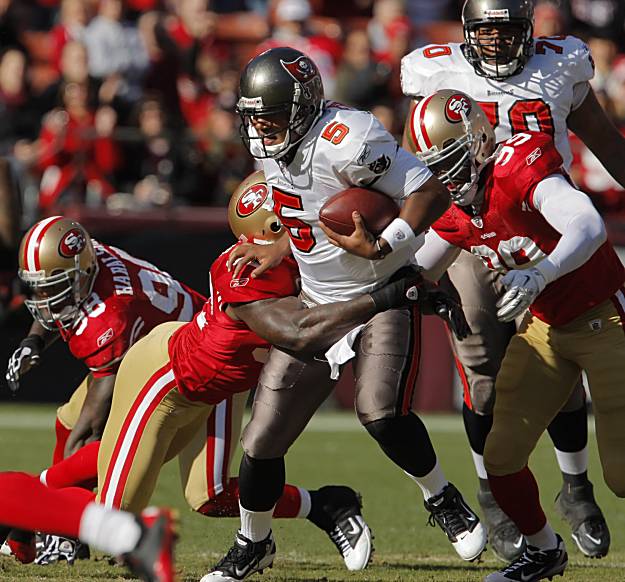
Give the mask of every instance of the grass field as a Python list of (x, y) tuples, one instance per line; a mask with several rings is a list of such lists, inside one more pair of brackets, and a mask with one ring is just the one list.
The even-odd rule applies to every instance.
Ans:
[[(288, 482), (312, 488), (331, 483), (345, 483), (362, 492), (364, 501), (364, 515), (374, 532), (376, 551), (372, 565), (365, 572), (352, 574), (344, 570), (340, 557), (324, 534), (307, 521), (276, 521), (274, 530), (279, 553), (273, 569), (251, 579), (268, 582), (411, 581), (477, 581), (502, 564), (486, 551), (480, 564), (466, 564), (458, 559), (441, 531), (426, 526), (427, 516), (415, 486), (380, 453), (372, 440), (356, 422), (352, 414), (327, 413), (318, 415), (287, 457)], [(582, 557), (570, 539), (568, 529), (554, 514), (552, 501), (560, 484), (553, 453), (547, 441), (543, 440), (531, 463), (538, 477), (546, 510), (556, 529), (569, 541), (570, 563), (564, 580), (591, 582), (625, 580), (625, 503), (618, 501), (602, 483), (594, 440), (591, 436), (591, 473), (598, 499), (608, 519), (612, 534), (612, 552), (602, 561), (592, 561)], [(203, 518), (186, 509), (180, 490), (176, 465), (172, 462), (163, 472), (154, 502), (181, 508), (181, 537), (177, 553), (179, 580), (186, 582), (197, 581), (231, 544), (239, 520)], [(51, 452), (54, 409), (47, 407), (0, 405), (0, 470), (22, 470), (36, 472), (46, 465)], [(447, 475), (465, 494), (467, 501), (475, 506), (476, 481), (459, 416), (431, 416), (425, 418)], [(80, 562), (71, 568), (64, 564), (43, 567), (23, 566), (8, 558), (0, 558), (0, 578), (3, 582), (39, 580), (56, 581), (106, 581), (130, 579), (124, 569), (111, 565), (99, 555), (95, 560)]]

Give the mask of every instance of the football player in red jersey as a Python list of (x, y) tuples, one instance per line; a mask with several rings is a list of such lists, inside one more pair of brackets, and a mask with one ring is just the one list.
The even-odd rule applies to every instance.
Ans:
[[(573, 36), (537, 37), (533, 35), (535, 0), (465, 0), (462, 9), (463, 43), (432, 44), (417, 48), (401, 59), (401, 83), (403, 93), (414, 99), (404, 133), (404, 147), (410, 150), (412, 117), (418, 100), (440, 89), (455, 89), (467, 93), (479, 103), (491, 122), (499, 143), (519, 132), (534, 130), (550, 133), (568, 171), (571, 164), (570, 131), (582, 140), (616, 181), (625, 189), (625, 140), (603, 110), (591, 85), (595, 72), (591, 51), (585, 42)], [(523, 552), (523, 536), (497, 505), (490, 490), (483, 459), (486, 437), (492, 424), (495, 379), (510, 340), (517, 330), (514, 322), (498, 322), (496, 303), (503, 288), (500, 273), (488, 270), (478, 258), (462, 252), (441, 284), (463, 290), (463, 308), (473, 333), (466, 342), (451, 341), (464, 391), (463, 420), (479, 482), (478, 497), (484, 523), (488, 528), (490, 548), (499, 557), (509, 563)], [(556, 497), (555, 508), (570, 526), (572, 537), (581, 552), (590, 558), (601, 558), (609, 552), (610, 532), (601, 510), (594, 499), (593, 486), (588, 477), (588, 444), (587, 403), (581, 378), (567, 403), (551, 422), (548, 430), (562, 477), (562, 485)]]
[(598, 443), (605, 481), (617, 496), (625, 497), (625, 461), (621, 452), (625, 446), (625, 397), (619, 387), (625, 372), (624, 293), (625, 272), (606, 235), (604, 223), (587, 196), (573, 187), (562, 167), (562, 159), (548, 133), (520, 132), (495, 149), (494, 131), (477, 103), (463, 92), (442, 89), (418, 103), (413, 128), (418, 156), (446, 183), (455, 203), (432, 227), (416, 257), (428, 277), (437, 279), (463, 249), (481, 258), (489, 268), (503, 273), (504, 293), (497, 304), (499, 321), (508, 322), (530, 309), (518, 333), (511, 340), (496, 381), (494, 424), (487, 438), (484, 456), (490, 486), (499, 505), (525, 536), (527, 547), (523, 555), (504, 569), (486, 577), (487, 582), (537, 581), (563, 572), (568, 560), (563, 541), (550, 527), (540, 505), (537, 485), (526, 463), (543, 431), (568, 399), (582, 370), (587, 374), (593, 400)]
[[(148, 262), (135, 258), (121, 250), (92, 240), (86, 230), (77, 222), (60, 216), (53, 216), (37, 222), (23, 237), (18, 256), (20, 277), (33, 293), (26, 303), (34, 319), (29, 335), (23, 340), (10, 359), (6, 376), (10, 389), (18, 390), (20, 377), (40, 361), (44, 347), (60, 337), (66, 342), (73, 356), (86, 364), (90, 371), (68, 402), (58, 409), (56, 423), (56, 443), (52, 462), (57, 462), (85, 444), (101, 437), (109, 410), (115, 378), (121, 360), (129, 347), (159, 324), (169, 321), (189, 321), (205, 302), (205, 298)], [(62, 558), (72, 562), (81, 548), (70, 540), (61, 543), (55, 535), (45, 539), (45, 550), (37, 560), (43, 564)], [(13, 532), (8, 541), (18, 559), (28, 562), (35, 558), (31, 536)]]
[[(240, 422), (229, 422), (227, 412), (256, 383), (270, 342), (289, 350), (317, 352), (363, 320), (389, 307), (411, 303), (406, 294), (416, 279), (414, 273), (350, 302), (307, 309), (296, 297), (298, 272), (293, 261), (286, 260), (265, 276), (249, 278), (253, 265), (247, 266), (235, 281), (226, 266), (231, 249), (227, 250), (211, 266), (211, 298), (190, 324), (168, 323), (160, 325), (130, 349), (118, 370), (110, 414), (100, 445), (93, 443), (78, 452), (98, 461), (99, 486), (98, 498), (105, 506), (140, 511), (149, 501), (162, 463), (178, 455), (187, 499), (194, 490), (209, 501), (193, 508), (210, 516), (238, 515), (238, 480), (228, 478), (227, 470)], [(350, 570), (362, 570), (368, 563), (372, 553), (371, 533), (360, 512), (360, 502), (355, 492), (346, 487), (329, 486), (313, 492), (287, 485), (276, 508), (277, 517), (306, 517), (326, 532), (337, 547)], [(231, 202), (231, 223), (236, 235), (268, 243), (284, 233), (273, 213), (262, 206), (267, 194), (262, 175), (256, 174), (241, 186)], [(15, 509), (3, 513), (4, 524), (41, 529), (39, 518), (43, 504), (28, 492), (28, 502), (17, 495)], [(48, 470), (45, 481), (52, 487), (63, 486), (60, 467), (74, 463), (72, 456)], [(213, 435), (206, 436), (209, 416), (214, 418)], [(63, 529), (62, 515), (59, 523), (46, 522), (47, 528)], [(434, 292), (433, 301), (454, 307)], [(216, 484), (207, 495), (207, 481)]]

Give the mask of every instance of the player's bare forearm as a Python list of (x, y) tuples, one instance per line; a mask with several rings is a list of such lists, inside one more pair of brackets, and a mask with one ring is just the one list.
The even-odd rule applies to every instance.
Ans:
[(420, 189), (410, 195), (406, 200), (400, 212), (399, 217), (406, 221), (417, 235), (423, 232), (442, 215), (449, 207), (450, 203), (450, 199), (448, 191), (442, 183), (436, 178), (432, 176)]
[(625, 188), (625, 165), (623, 161), (625, 157), (625, 138), (609, 119), (598, 101), (592, 88), (581, 106), (570, 114), (567, 120), (567, 125), (584, 143), (595, 155), (611, 175), (617, 181)]
[(53, 331), (45, 329), (38, 321), (34, 320), (29, 331), (29, 335), (35, 335), (41, 338), (44, 342), (44, 350), (57, 340), (60, 336), (58, 332)]
[(365, 295), (353, 300), (317, 306), (309, 309), (296, 297), (260, 301), (232, 307), (236, 316), (247, 324), (258, 335), (272, 344), (294, 352), (316, 353), (330, 346), (356, 326), (369, 320), (377, 311), (376, 305), (370, 295)]
[(112, 375), (100, 378), (90, 377), (86, 396), (79, 417), (68, 438), (65, 449), (65, 456), (67, 457), (89, 442), (100, 440), (109, 414), (116, 375)]

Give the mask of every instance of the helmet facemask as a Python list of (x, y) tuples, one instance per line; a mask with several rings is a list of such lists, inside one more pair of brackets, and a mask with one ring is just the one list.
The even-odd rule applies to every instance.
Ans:
[(524, 19), (512, 19), (505, 22), (498, 22), (494, 21), (469, 23), (464, 26), (466, 44), (464, 48), (465, 56), (472, 65), (478, 75), (498, 80), (502, 80), (521, 72), (533, 53), (533, 26), (531, 21)]
[(239, 98), (236, 109), (241, 117), (242, 123), (240, 130), (242, 139), (246, 147), (253, 157), (260, 159), (271, 158), (280, 159), (293, 150), (304, 138), (322, 114), (324, 107), (323, 84), (318, 69), (311, 59), (299, 51), (286, 47), (279, 47), (261, 53), (247, 64), (241, 76), (239, 88)]
[(88, 271), (80, 269), (80, 259), (76, 255), (75, 260), (76, 267), (72, 269), (61, 270), (57, 273), (45, 278), (33, 278), (27, 271), (23, 271), (19, 274), (29, 287), (32, 293), (31, 299), (25, 299), (25, 304), (34, 318), (47, 330), (70, 329), (78, 319), (81, 307), (92, 291), (98, 269), (97, 265)]

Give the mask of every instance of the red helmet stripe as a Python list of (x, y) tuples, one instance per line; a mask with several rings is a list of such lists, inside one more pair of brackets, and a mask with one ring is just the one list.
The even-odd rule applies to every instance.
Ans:
[(53, 216), (41, 221), (34, 227), (29, 236), (24, 249), (24, 263), (27, 271), (37, 271), (41, 269), (39, 254), (39, 247), (44, 235), (51, 226), (63, 218), (62, 216)]

